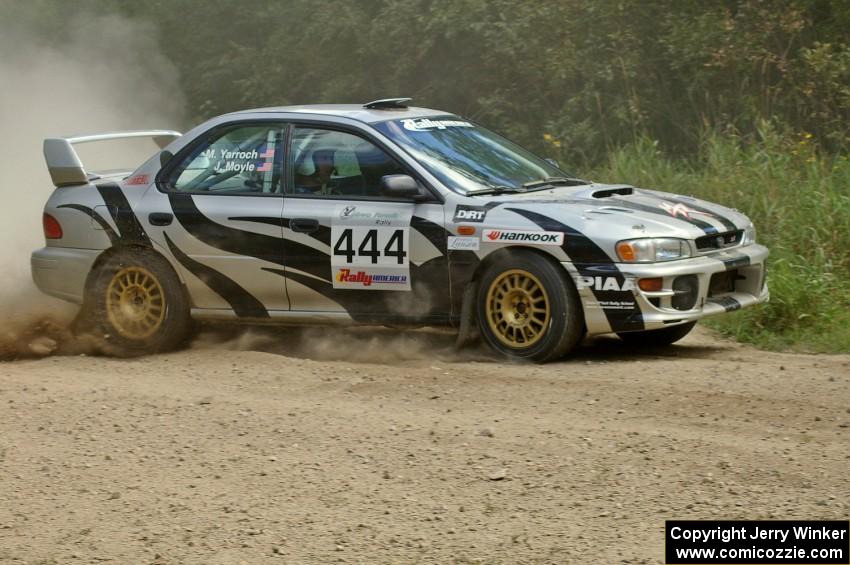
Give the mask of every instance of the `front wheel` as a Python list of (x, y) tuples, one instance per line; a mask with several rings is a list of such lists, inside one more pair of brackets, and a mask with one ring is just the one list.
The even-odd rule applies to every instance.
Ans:
[(109, 258), (92, 275), (89, 291), (88, 319), (90, 325), (103, 339), (105, 352), (121, 356), (133, 356), (170, 350), (183, 345), (189, 335), (191, 327), (188, 301), (178, 278), (169, 264), (160, 256), (146, 249), (121, 253)]
[(530, 252), (510, 254), (498, 259), (483, 273), (478, 290), (477, 311), (481, 334), (492, 348), (512, 358), (529, 360), (541, 363), (562, 357), (576, 346), (583, 334), (584, 326), (582, 309), (576, 289), (562, 268), (544, 257)]
[(688, 322), (690, 323), (681, 324), (660, 329), (629, 332), (625, 332), (617, 334), (624, 342), (630, 345), (650, 347), (661, 347), (669, 345), (678, 341), (686, 336), (695, 326), (697, 322)]

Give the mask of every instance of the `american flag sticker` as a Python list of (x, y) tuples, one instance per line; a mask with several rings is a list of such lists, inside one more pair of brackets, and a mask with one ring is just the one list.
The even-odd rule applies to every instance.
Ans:
[(271, 170), (272, 166), (272, 162), (270, 161), (266, 161), (266, 162), (256, 168), (257, 173), (258, 172), (267, 172)]
[(259, 155), (261, 159), (262, 158), (270, 159), (274, 157), (275, 152), (275, 148), (268, 148), (267, 150)]

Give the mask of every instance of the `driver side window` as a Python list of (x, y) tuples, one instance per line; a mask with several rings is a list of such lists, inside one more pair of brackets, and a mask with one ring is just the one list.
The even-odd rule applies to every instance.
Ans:
[(215, 194), (272, 194), (281, 192), (283, 154), (284, 126), (280, 124), (239, 126), (227, 130), (208, 142), (200, 144), (169, 174), (168, 184), (171, 190), (183, 192), (197, 192)]
[(383, 150), (360, 136), (341, 131), (306, 127), (296, 127), (292, 139), (291, 151), (292, 159), (290, 193), (294, 195), (336, 197), (342, 196), (363, 197), (382, 197), (381, 180), (384, 175), (407, 174), (402, 166)]

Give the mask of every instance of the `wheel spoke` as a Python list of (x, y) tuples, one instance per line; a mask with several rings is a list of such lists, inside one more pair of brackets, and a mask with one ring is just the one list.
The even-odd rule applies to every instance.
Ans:
[(114, 274), (106, 289), (105, 295), (107, 315), (115, 330), (124, 337), (135, 340), (147, 338), (157, 330), (165, 319), (166, 298), (162, 288), (155, 275), (142, 266), (125, 266)]
[(520, 269), (510, 269), (499, 275), (490, 285), (486, 299), (487, 313), (486, 319), (492, 331), (501, 342), (511, 348), (528, 347), (534, 344), (544, 335), (550, 319), (550, 310), (545, 289), (538, 279), (530, 272)]

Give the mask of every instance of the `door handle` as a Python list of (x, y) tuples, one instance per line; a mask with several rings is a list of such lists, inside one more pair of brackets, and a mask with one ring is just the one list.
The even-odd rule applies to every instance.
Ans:
[(319, 220), (308, 218), (294, 218), (289, 221), (289, 226), (292, 231), (306, 233), (311, 233), (316, 232), (319, 228)]
[(171, 224), (173, 220), (173, 215), (169, 213), (162, 213), (157, 212), (149, 214), (149, 220), (150, 224), (157, 226), (167, 226)]

